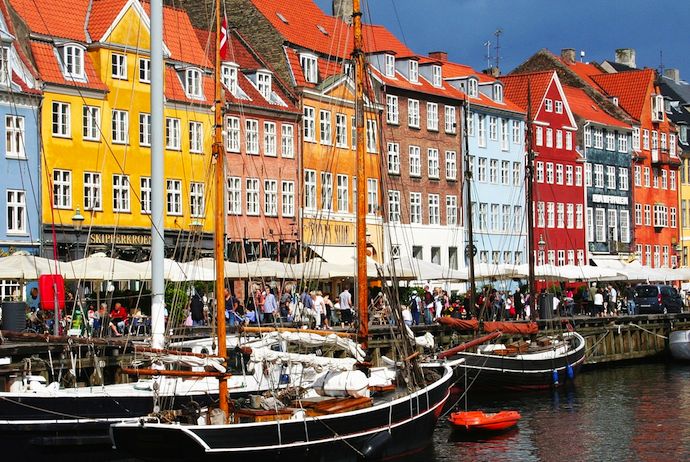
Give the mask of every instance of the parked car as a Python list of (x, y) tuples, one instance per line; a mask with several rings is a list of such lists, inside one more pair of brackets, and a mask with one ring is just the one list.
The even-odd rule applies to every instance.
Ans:
[(666, 285), (642, 284), (635, 287), (635, 297), (634, 299), (638, 314), (673, 313), (681, 313), (683, 309), (683, 301), (681, 296), (673, 286)]

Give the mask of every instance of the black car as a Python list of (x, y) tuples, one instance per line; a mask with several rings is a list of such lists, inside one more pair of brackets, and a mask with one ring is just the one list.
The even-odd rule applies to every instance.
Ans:
[(641, 284), (635, 288), (635, 296), (634, 300), (636, 307), (636, 311), (640, 314), (681, 313), (683, 309), (683, 303), (682, 298), (676, 289), (671, 286), (667, 285)]

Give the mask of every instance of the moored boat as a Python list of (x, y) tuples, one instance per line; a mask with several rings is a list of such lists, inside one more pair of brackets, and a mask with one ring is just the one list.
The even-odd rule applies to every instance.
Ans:
[(455, 412), (451, 414), (448, 420), (451, 425), (454, 429), (468, 431), (479, 431), (486, 432), (506, 430), (515, 426), (521, 418), (519, 411), (510, 411), (500, 411), (496, 413), (486, 413), (482, 411), (477, 411)]
[(671, 354), (674, 359), (686, 361), (690, 361), (690, 330), (680, 330), (678, 331), (672, 331), (669, 335), (669, 349)]

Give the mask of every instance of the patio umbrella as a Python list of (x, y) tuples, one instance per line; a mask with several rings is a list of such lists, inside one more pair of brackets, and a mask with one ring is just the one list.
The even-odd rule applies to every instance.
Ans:
[(144, 272), (139, 264), (110, 257), (103, 253), (98, 252), (82, 259), (60, 263), (61, 272), (66, 280), (135, 280), (144, 278)]
[(42, 274), (52, 274), (56, 273), (56, 266), (54, 260), (23, 253), (16, 253), (9, 256), (0, 258), (0, 279), (14, 279), (35, 280)]

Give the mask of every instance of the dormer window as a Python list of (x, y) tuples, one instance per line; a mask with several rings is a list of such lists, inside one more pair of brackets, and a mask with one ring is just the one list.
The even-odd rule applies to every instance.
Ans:
[(238, 70), (236, 65), (223, 64), (221, 67), (221, 79), (222, 83), (232, 95), (237, 95), (238, 77)]
[(394, 56), (389, 54), (385, 54), (385, 75), (392, 78), (395, 77), (395, 58)]
[(408, 71), (408, 73), (409, 81), (413, 83), (418, 83), (418, 62), (414, 60), (409, 60)]
[(256, 77), (257, 87), (259, 91), (266, 100), (270, 100), (272, 92), (271, 83), (271, 74), (264, 72), (258, 72)]
[(433, 86), (437, 87), (441, 87), (442, 85), (442, 71), (441, 66), (437, 65), (433, 65), (432, 68), (432, 82)]
[(501, 84), (497, 83), (493, 85), (493, 97), (494, 101), (499, 102), (503, 102), (503, 89)]
[(0, 49), (0, 85), (7, 86), (10, 82), (10, 70), (9, 51), (9, 47), (3, 46)]
[(185, 88), (187, 95), (191, 98), (195, 98), (199, 99), (203, 97), (202, 88), (202, 74), (200, 70), (192, 68), (185, 71)]
[(663, 122), (664, 118), (664, 99), (662, 95), (653, 95), (652, 98), (652, 122)]
[(318, 66), (317, 59), (316, 55), (303, 53), (304, 54), (300, 54), (300, 64), (302, 68), (305, 80), (310, 83), (318, 83)]
[(478, 94), (478, 82), (475, 78), (471, 78), (468, 80), (467, 91), (468, 96), (477, 98)]
[(77, 45), (65, 45), (63, 48), (63, 70), (66, 78), (83, 80), (85, 79), (84, 68), (84, 49)]

